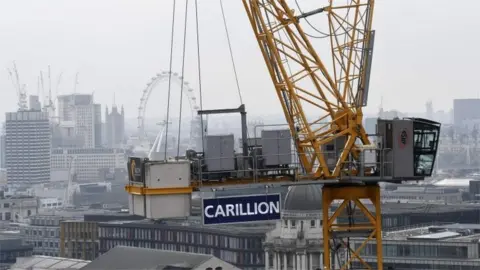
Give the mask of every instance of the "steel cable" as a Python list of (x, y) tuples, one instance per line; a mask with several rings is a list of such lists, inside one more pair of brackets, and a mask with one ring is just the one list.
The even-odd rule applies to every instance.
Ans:
[(171, 84), (172, 70), (173, 54), (174, 36), (175, 18), (176, 4), (176, 0), (173, 0), (173, 10), (172, 14), (173, 14), (172, 20), (171, 41), (170, 55), (169, 72), (168, 88), (167, 109), (166, 123), (165, 138), (165, 153), (164, 158), (166, 162), (167, 160), (168, 138), (169, 117), (170, 109)]
[(178, 129), (177, 146), (177, 153), (176, 158), (178, 161), (178, 158), (180, 154), (180, 145), (182, 117), (182, 105), (183, 101), (184, 79), (185, 55), (186, 45), (187, 29), (188, 15), (188, 0), (186, 0), (185, 3), (185, 13), (184, 28), (183, 49), (182, 55), (181, 82), (180, 98), (179, 119)]

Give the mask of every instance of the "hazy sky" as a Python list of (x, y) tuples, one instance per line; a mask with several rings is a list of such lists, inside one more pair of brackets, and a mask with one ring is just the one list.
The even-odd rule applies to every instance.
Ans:
[[(0, 113), (15, 110), (17, 97), (5, 70), (16, 60), (22, 82), (27, 84), (30, 94), (37, 94), (37, 79), (40, 69), (46, 71), (49, 64), (52, 69), (52, 83), (54, 87), (58, 76), (63, 70), (63, 78), (59, 88), (59, 94), (71, 93), (73, 89), (75, 73), (79, 72), (78, 93), (95, 93), (96, 102), (111, 105), (116, 92), (116, 104), (124, 104), (128, 116), (135, 118), (142, 90), (153, 75), (169, 68), (169, 47), (171, 26), (172, 0), (0, 0), (0, 90), (2, 95), (0, 101)], [(477, 88), (479, 53), (475, 48), (480, 38), (476, 34), (480, 22), (476, 18), (480, 5), (477, 1), (463, 0), (467, 7), (460, 10), (452, 5), (452, 1), (441, 0), (408, 0), (400, 1), (376, 0), (374, 27), (377, 31), (368, 112), (376, 112), (382, 95), (385, 108), (406, 111), (424, 111), (424, 102), (429, 99), (433, 100), (435, 109), (450, 109), (452, 98), (478, 97), (480, 92)], [(250, 114), (272, 114), (280, 112), (280, 107), (240, 0), (227, 0), (224, 4), (244, 100)], [(205, 108), (233, 107), (240, 104), (237, 93), (222, 22), (218, 0), (199, 0), (200, 18), (203, 95)], [(191, 0), (187, 41), (187, 68), (184, 76), (194, 87), (198, 98), (193, 19), (193, 0)], [(151, 118), (164, 113), (167, 84), (163, 83), (152, 95), (147, 112)], [(183, 11), (179, 10), (174, 62), (174, 70), (180, 73)], [(322, 1), (316, 0), (299, 0), (304, 9)], [(178, 111), (178, 95), (173, 95), (173, 105)], [(178, 9), (184, 9), (184, 1), (177, 1)], [(320, 56), (328, 51), (319, 51)]]

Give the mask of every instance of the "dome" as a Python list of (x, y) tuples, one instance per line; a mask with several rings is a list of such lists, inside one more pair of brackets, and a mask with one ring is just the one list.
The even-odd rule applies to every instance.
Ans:
[(284, 210), (288, 210), (307, 211), (322, 211), (322, 194), (321, 185), (297, 185), (295, 186), (290, 186), (284, 201)]

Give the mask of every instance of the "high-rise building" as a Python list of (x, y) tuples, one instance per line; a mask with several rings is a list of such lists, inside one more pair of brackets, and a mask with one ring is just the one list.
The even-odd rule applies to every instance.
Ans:
[(95, 148), (101, 146), (101, 108), (100, 104), (93, 104), (93, 95), (89, 94), (73, 94), (69, 95), (63, 95), (58, 97), (58, 109), (60, 124), (71, 123), (75, 129), (73, 131), (76, 136), (81, 138), (83, 148)]
[(30, 95), (29, 98), (29, 106), (30, 110), (35, 111), (40, 111), (41, 109), (41, 105), (40, 100), (38, 95)]
[(94, 146), (95, 148), (99, 148), (102, 147), (102, 122), (101, 109), (101, 105), (99, 104), (94, 104)]
[(49, 119), (48, 113), (37, 111), (20, 111), (6, 113), (5, 136), (5, 156), (8, 184), (29, 185), (41, 183), (45, 183), (50, 181), (50, 169), (51, 137)]
[(110, 113), (106, 107), (106, 131), (107, 133), (106, 140), (108, 147), (118, 147), (123, 143), (125, 135), (125, 125), (124, 110), (122, 105), (121, 111), (119, 112), (116, 105), (114, 104)]
[(378, 120), (378, 118), (368, 117), (366, 118), (365, 119), (365, 130), (368, 135), (372, 135), (376, 134), (376, 127)]
[(6, 150), (5, 145), (5, 125), (3, 122), (2, 127), (0, 130), (0, 169), (2, 169), (6, 168), (5, 159), (5, 154)]
[(465, 125), (464, 121), (471, 121), (480, 119), (480, 99), (454, 99), (453, 110), (453, 124), (458, 127), (461, 127)]

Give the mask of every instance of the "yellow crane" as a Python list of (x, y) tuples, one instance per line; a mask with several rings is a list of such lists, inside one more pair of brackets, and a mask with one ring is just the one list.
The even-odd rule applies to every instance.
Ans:
[[(314, 179), (340, 179), (344, 175), (353, 176), (357, 173), (347, 164), (350, 157), (358, 157), (355, 144), (371, 145), (362, 123), (363, 117), (362, 108), (366, 103), (371, 49), (373, 7), (374, 0), (354, 0), (346, 5), (335, 5), (339, 1), (331, 0), (329, 5), (303, 14), (296, 13), (284, 0), (243, 0), (248, 17), (264, 58), (290, 128), (304, 172), (303, 177)], [(323, 215), (324, 265), (329, 268), (331, 259), (330, 250), (332, 235), (343, 231), (372, 230), (367, 240), (375, 238), (377, 243), (377, 268), (382, 269), (381, 219), (380, 212), (380, 193), (378, 185), (354, 185), (341, 181), (337, 183), (323, 185)], [(300, 24), (301, 20), (318, 13), (327, 13), (333, 69), (328, 70), (325, 61), (318, 55), (311, 42)], [(369, 224), (335, 224), (334, 222), (340, 214), (352, 201), (368, 216)], [(334, 165), (328, 163), (325, 146), (332, 142), (341, 144), (341, 152), (336, 158)], [(304, 103), (317, 108), (318, 119), (309, 120), (304, 109)], [(376, 216), (372, 215), (362, 203), (360, 199), (370, 199), (376, 208)], [(328, 212), (334, 199), (344, 201), (331, 216)], [(350, 250), (352, 257), (360, 260), (359, 250)], [(351, 265), (349, 260), (344, 267)]]
[[(429, 120), (416, 118), (387, 120), (378, 120), (375, 144), (371, 143), (363, 125), (362, 109), (367, 103), (375, 31), (371, 30), (374, 10), (374, 0), (330, 0), (328, 5), (305, 13), (297, 11), (290, 7), (285, 0), (242, 0), (246, 12), (284, 112), (297, 152), (301, 168), (290, 181), (302, 181), (322, 184), (323, 240), (323, 257), (324, 269), (331, 270), (333, 250), (342, 247), (349, 255), (338, 269), (383, 269), (380, 182), (418, 181), (431, 176), (438, 146), (440, 124)], [(195, 177), (186, 180), (183, 174), (174, 184), (164, 183), (144, 171), (149, 161), (131, 157), (129, 168), (130, 180), (125, 189), (131, 195), (131, 205), (136, 207), (133, 211), (154, 216), (154, 204), (163, 206), (171, 202), (174, 195), (179, 200), (189, 200), (189, 194), (203, 187), (285, 182), (285, 178), (260, 174), (255, 167), (247, 168), (247, 140), (243, 137), (243, 160), (239, 161), (243, 172), (237, 176), (223, 172), (220, 181), (205, 177), (203, 173), (205, 153), (199, 158), (195, 152), (196, 167), (191, 161), (190, 172), (196, 172)], [(308, 17), (324, 13), (328, 22), (328, 31), (321, 39), (329, 42), (329, 54), (321, 56), (316, 52), (312, 37), (302, 29), (302, 19), (311, 24)], [(241, 113), (242, 125), (246, 126), (246, 112), (243, 103), (238, 109), (202, 110), (198, 114)], [(371, 266), (372, 262), (362, 258), (364, 248), (373, 240), (376, 245), (375, 259), (376, 267)], [(360, 246), (350, 247), (349, 237), (361, 237), (365, 239)], [(373, 151), (374, 163), (367, 163), (366, 153)], [(317, 119), (308, 119), (307, 113), (309, 106)], [(370, 201), (373, 211), (366, 206), (365, 200)], [(155, 198), (147, 205), (148, 196)], [(362, 221), (357, 220), (359, 213), (363, 215)], [(177, 159), (178, 167), (184, 166)], [(172, 161), (162, 161), (166, 164)]]

